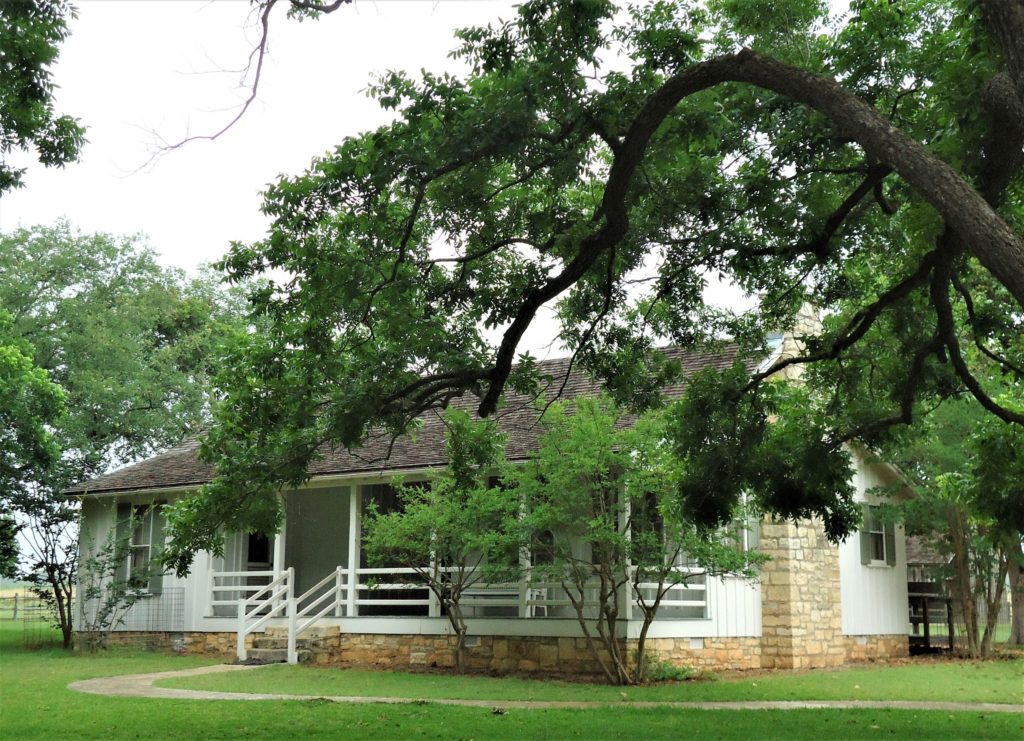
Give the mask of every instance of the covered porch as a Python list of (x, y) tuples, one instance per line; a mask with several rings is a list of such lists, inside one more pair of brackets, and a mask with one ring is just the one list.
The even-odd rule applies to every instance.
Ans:
[[(361, 549), (363, 513), (372, 502), (380, 512), (394, 511), (398, 501), (392, 486), (376, 481), (314, 486), (285, 495), (286, 520), (282, 531), (272, 539), (240, 533), (228, 538), (223, 558), (211, 558), (206, 576), (204, 624), (220, 623), (220, 627), (237, 633), (237, 657), (247, 658), (246, 636), (271, 629), (288, 634), (289, 661), (296, 660), (295, 645), (299, 637), (314, 627), (336, 627), (344, 632), (363, 633), (448, 634), (448, 622), (439, 599), (409, 565), (369, 566)], [(460, 604), (474, 634), (572, 636), (579, 630), (571, 600), (560, 584), (531, 581), (528, 567), (517, 582), (473, 584), (463, 595)], [(708, 583), (701, 575), (686, 585), (671, 589), (662, 603), (659, 620), (685, 619), (702, 623), (708, 618)], [(619, 612), (629, 624), (636, 601), (623, 591)]]

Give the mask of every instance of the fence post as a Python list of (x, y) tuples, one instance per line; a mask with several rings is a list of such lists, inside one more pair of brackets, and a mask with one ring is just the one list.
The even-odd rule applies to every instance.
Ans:
[(954, 621), (953, 614), (952, 598), (947, 598), (945, 601), (947, 615), (948, 635), (948, 643), (950, 652), (953, 652), (955, 648)]
[(929, 600), (928, 596), (926, 594), (923, 598), (924, 626), (924, 639), (926, 648), (931, 648), (930, 637), (930, 623)]
[(17, 592), (14, 595), (14, 600), (12, 620), (17, 620), (19, 596)]
[(245, 646), (245, 631), (246, 627), (245, 623), (247, 598), (240, 597), (237, 603), (237, 623), (236, 654), (239, 661), (245, 661), (247, 658), (247, 652)]
[(297, 664), (297, 609), (296, 600), (294, 594), (294, 567), (287, 568), (287, 593), (288, 634), (287, 655), (287, 660), (289, 664)]

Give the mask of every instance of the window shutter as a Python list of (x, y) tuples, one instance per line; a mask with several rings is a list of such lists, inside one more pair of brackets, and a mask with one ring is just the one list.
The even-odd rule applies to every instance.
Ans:
[(887, 565), (892, 566), (896, 566), (896, 547), (895, 524), (890, 522), (884, 525), (885, 552)]
[(122, 504), (117, 504), (115, 534), (115, 553), (120, 552), (122, 556), (115, 570), (115, 580), (123, 583), (128, 578), (128, 560), (130, 556), (130, 546), (126, 548), (131, 538), (131, 528), (132, 508), (131, 504)]
[(862, 509), (862, 524), (859, 532), (861, 564), (865, 565), (871, 564), (872, 559), (872, 545), (869, 531), (872, 514), (868, 505), (864, 505)]
[(164, 530), (165, 520), (163, 512), (164, 503), (155, 503), (151, 513), (153, 519), (151, 547), (150, 553), (151, 557), (149, 567), (151, 571), (148, 587), (150, 594), (157, 595), (162, 594), (163, 578), (163, 567), (158, 561), (164, 549)]

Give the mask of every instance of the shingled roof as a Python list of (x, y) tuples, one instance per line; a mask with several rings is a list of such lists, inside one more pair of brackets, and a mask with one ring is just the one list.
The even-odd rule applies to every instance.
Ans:
[[(351, 451), (342, 447), (322, 449), (320, 458), (311, 464), (310, 473), (313, 478), (346, 474), (375, 474), (444, 466), (444, 425), (436, 412), (421, 416), (422, 425), (417, 432), (415, 441), (408, 436), (401, 436), (392, 443), (390, 436), (382, 434), (372, 435), (360, 449)], [(199, 437), (190, 437), (175, 447), (137, 463), (68, 488), (64, 493), (68, 495), (123, 493), (198, 486), (211, 480), (215, 469), (198, 458)], [(500, 430), (507, 434), (506, 456), (511, 460), (522, 459), (536, 451), (542, 430), (531, 397), (509, 393), (506, 405), (494, 415)], [(728, 346), (718, 353), (667, 350), (665, 354), (681, 363), (685, 378), (705, 368), (723, 369), (732, 365), (739, 355), (736, 346)], [(598, 394), (601, 386), (584, 372), (574, 368), (568, 375), (562, 397), (569, 398)], [(568, 358), (539, 362), (540, 373), (554, 377), (551, 394), (559, 390), (569, 365)], [(679, 398), (684, 385), (678, 384), (662, 390), (665, 398)], [(454, 401), (452, 405), (472, 409), (477, 399), (464, 397)]]

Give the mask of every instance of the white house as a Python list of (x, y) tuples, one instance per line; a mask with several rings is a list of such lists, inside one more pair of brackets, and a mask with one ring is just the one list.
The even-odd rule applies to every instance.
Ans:
[[(360, 548), (362, 511), (371, 500), (386, 508), (393, 492), (388, 485), (396, 473), (415, 481), (444, 466), (443, 424), (425, 417), (415, 440), (400, 438), (385, 462), (386, 440), (372, 438), (359, 452), (331, 451), (313, 465), (308, 486), (285, 493), (286, 522), (283, 531), (271, 539), (255, 534), (229, 533), (223, 558), (201, 553), (184, 579), (168, 573), (139, 584), (143, 594), (114, 634), (122, 639), (145, 637), (151, 642), (184, 651), (247, 655), (268, 645), (280, 645), (280, 655), (296, 660), (305, 637), (313, 661), (388, 665), (450, 665), (449, 625), (434, 597), (402, 568), (368, 568)], [(772, 557), (755, 583), (737, 578), (701, 578), (671, 591), (649, 633), (648, 646), (664, 659), (684, 665), (724, 669), (830, 666), (861, 658), (898, 656), (907, 654), (907, 572), (903, 529), (879, 523), (869, 512), (864, 530), (837, 546), (828, 543), (819, 524), (761, 522), (755, 546)], [(558, 586), (520, 583), (478, 586), (464, 597), (469, 626), (468, 667), (501, 671), (593, 671), (595, 667), (575, 618)], [(82, 501), (82, 558), (133, 514), (130, 555), (123, 569), (141, 574), (164, 539), (159, 504), (174, 501), (210, 479), (213, 470), (198, 460), (195, 439), (173, 449), (67, 490)], [(497, 420), (508, 436), (508, 459), (525, 459), (536, 447), (539, 430), (530, 400), (513, 396)], [(895, 472), (858, 454), (853, 472), (858, 499), (869, 504), (871, 487), (893, 481)], [(726, 367), (736, 359), (735, 349), (718, 354), (675, 352), (687, 375), (707, 366)], [(569, 397), (596, 392), (597, 387), (581, 373), (572, 372), (565, 392)], [(641, 621), (624, 597), (623, 635), (635, 640)], [(544, 370), (559, 378), (568, 369), (565, 361), (549, 361)]]

